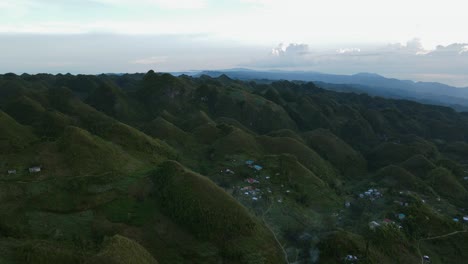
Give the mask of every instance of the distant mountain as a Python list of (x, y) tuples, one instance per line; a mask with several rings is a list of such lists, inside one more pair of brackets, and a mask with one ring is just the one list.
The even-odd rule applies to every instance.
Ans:
[(391, 78), (387, 78), (374, 73), (360, 73), (352, 75), (342, 75), (326, 74), (317, 72), (297, 71), (258, 71), (246, 69), (231, 69), (219, 71), (203, 71), (197, 75), (207, 75), (213, 77), (218, 77), (223, 74), (235, 79), (244, 80), (275, 80), (306, 81), (319, 82), (322, 87), (326, 89), (332, 90), (362, 93), (366, 93), (372, 95), (393, 98), (414, 100), (418, 102), (449, 106), (459, 111), (468, 111), (468, 88), (459, 88), (435, 82), (416, 82), (408, 80), (402, 80)]

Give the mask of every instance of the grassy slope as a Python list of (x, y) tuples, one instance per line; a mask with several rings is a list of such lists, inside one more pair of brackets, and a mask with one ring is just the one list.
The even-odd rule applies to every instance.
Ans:
[(363, 177), (367, 172), (367, 165), (365, 160), (360, 153), (356, 152), (353, 148), (333, 134), (330, 131), (322, 129), (318, 129), (313, 131), (304, 133), (303, 137), (308, 145), (315, 150), (336, 167), (337, 167), (342, 174), (349, 177)]
[(159, 264), (148, 251), (143, 247), (136, 242), (130, 239), (120, 235), (116, 235), (104, 241), (103, 246), (99, 253), (86, 262), (86, 264), (96, 264), (100, 263), (119, 264)]
[(110, 172), (125, 174), (140, 169), (144, 164), (128, 154), (119, 146), (93, 135), (82, 129), (75, 127), (67, 127), (62, 137), (58, 142), (58, 148), (63, 157), (64, 164), (74, 176), (82, 175), (99, 174)]
[(211, 241), (220, 246), (227, 262), (254, 263), (259, 260), (265, 263), (282, 263), (281, 255), (275, 241), (270, 233), (254, 218), (248, 213), (247, 209), (240, 205), (230, 196), (208, 179), (184, 168), (176, 162), (170, 161), (163, 164), (153, 177), (159, 202), (162, 207), (161, 209), (177, 223), (184, 226), (197, 237)]
[(330, 184), (338, 184), (338, 176), (336, 172), (332, 166), (313, 150), (309, 148), (304, 144), (294, 139), (287, 137), (275, 137), (261, 136), (256, 139), (264, 149), (266, 153), (279, 154), (287, 153), (296, 156), (299, 162), (308, 168), (313, 172), (320, 178), (326, 182)]

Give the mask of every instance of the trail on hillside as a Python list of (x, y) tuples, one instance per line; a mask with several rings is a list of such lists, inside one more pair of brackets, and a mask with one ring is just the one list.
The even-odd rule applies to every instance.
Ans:
[(269, 225), (265, 219), (266, 214), (267, 214), (272, 207), (273, 205), (273, 203), (271, 203), (267, 210), (263, 213), (261, 218), (265, 225), (273, 235), (275, 240), (282, 250), (283, 251), (285, 260), (287, 264), (290, 264), (287, 253), (284, 247), (281, 243), (277, 237), (275, 232), (274, 231)]
[(418, 252), (420, 256), (421, 260), (421, 264), (424, 264), (424, 260), (422, 254), (420, 250), (420, 243), (423, 241), (433, 240), (437, 239), (446, 238), (460, 233), (464, 233), (468, 232), (468, 230), (458, 230), (460, 231), (456, 231), (449, 233), (437, 236), (431, 237), (426, 238), (418, 240)]

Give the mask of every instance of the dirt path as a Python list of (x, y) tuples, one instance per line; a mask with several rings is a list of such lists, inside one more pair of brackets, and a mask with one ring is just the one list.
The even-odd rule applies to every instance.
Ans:
[(459, 230), (461, 231), (456, 231), (449, 233), (437, 236), (431, 237), (426, 238), (418, 240), (418, 247), (417, 245), (419, 255), (420, 255), (421, 260), (421, 264), (424, 264), (424, 261), (423, 256), (420, 250), (420, 243), (423, 241), (425, 241), (439, 239), (446, 238), (460, 233), (464, 233), (468, 232), (468, 230)]
[(287, 253), (284, 247), (284, 245), (282, 245), (277, 237), (275, 232), (274, 231), (267, 222), (266, 223), (265, 217), (272, 207), (274, 203), (271, 203), (267, 210), (263, 213), (261, 218), (265, 225), (273, 235), (274, 237), (274, 238), (281, 249), (283, 251), (285, 260), (287, 264), (290, 264)]

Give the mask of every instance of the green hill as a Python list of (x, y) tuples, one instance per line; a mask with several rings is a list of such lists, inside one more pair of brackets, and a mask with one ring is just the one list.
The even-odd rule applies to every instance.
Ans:
[(329, 131), (321, 129), (318, 129), (313, 131), (304, 133), (303, 136), (308, 146), (317, 151), (320, 155), (326, 159), (336, 167), (338, 168), (342, 175), (350, 177), (363, 177), (366, 173), (367, 169), (367, 165), (366, 161), (362, 155), (354, 150), (353, 148)]
[(189, 171), (175, 161), (169, 161), (161, 165), (160, 169), (153, 174), (152, 178), (156, 188), (156, 193), (162, 210), (176, 222), (185, 227), (197, 237), (201, 239), (207, 239), (220, 247), (228, 262), (235, 261), (242, 263), (253, 263), (260, 261), (264, 263), (282, 263), (280, 251), (273, 237), (263, 225), (248, 213), (247, 209), (240, 205), (231, 197), (207, 178)]
[[(225, 77), (175, 75), (151, 71), (145, 74), (99, 75), (4, 74), (0, 79), (0, 263), (159, 263), (164, 264), (199, 263), (342, 263), (349, 253), (360, 258), (358, 263), (420, 263), (420, 253), (430, 255), (434, 263), (461, 263), (466, 257), (465, 233), (453, 233), (467, 228), (463, 219), (468, 201), (467, 160), (468, 114), (456, 112), (449, 108), (358, 94), (323, 90), (314, 83), (264, 80), (246, 82)], [(33, 166), (40, 166), (41, 172), (28, 171)], [(441, 239), (419, 240), (435, 236)]]
[(261, 136), (257, 138), (258, 141), (267, 153), (277, 154), (281, 154), (285, 153), (293, 155), (298, 159), (298, 161), (311, 170), (317, 176), (322, 179), (326, 182), (330, 184), (336, 184), (339, 179), (336, 173), (334, 168), (326, 161), (314, 151), (302, 143), (294, 139), (286, 137), (275, 137)]
[(143, 247), (136, 242), (128, 238), (119, 235), (115, 235), (105, 241), (103, 246), (99, 253), (90, 260), (84, 263), (89, 264), (107, 263), (111, 264), (159, 264), (148, 251)]
[(75, 127), (67, 127), (62, 137), (58, 143), (58, 149), (62, 157), (64, 170), (69, 170), (70, 174), (77, 175), (90, 175), (111, 172), (119, 174), (123, 174), (138, 170), (145, 164), (124, 152), (122, 148), (93, 135), (82, 129)]
[(425, 183), (421, 180), (406, 170), (398, 166), (392, 165), (383, 168), (376, 173), (375, 179), (381, 182), (383, 186), (390, 187), (399, 190), (425, 191), (426, 187)]
[(432, 170), (436, 167), (433, 163), (424, 156), (422, 155), (416, 155), (401, 163), (401, 166), (410, 172), (414, 175), (418, 176), (420, 178), (425, 179), (430, 172)]
[(11, 117), (4, 112), (0, 110), (0, 148), (5, 151), (1, 151), (5, 154), (11, 152), (20, 151), (37, 140), (36, 136), (35, 136), (30, 128), (22, 125), (17, 122)]
[(468, 193), (467, 191), (454, 176), (450, 171), (444, 168), (439, 167), (432, 170), (427, 176), (427, 182), (442, 196), (450, 198), (455, 204), (463, 205), (467, 201), (468, 197)]

